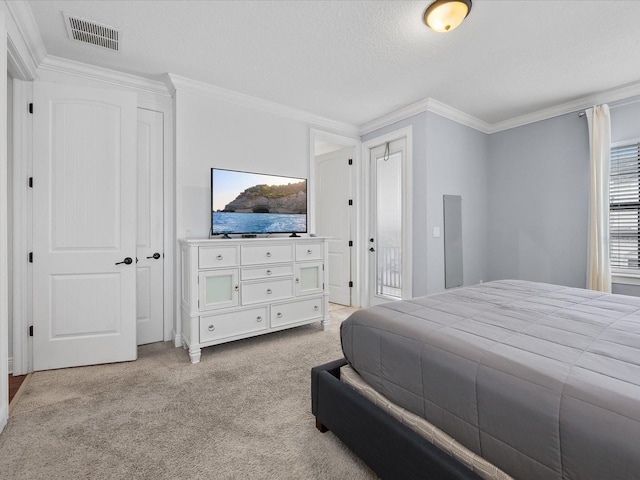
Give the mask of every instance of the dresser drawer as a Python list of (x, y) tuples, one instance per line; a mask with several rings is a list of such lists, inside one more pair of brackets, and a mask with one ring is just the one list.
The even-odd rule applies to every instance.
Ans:
[(239, 264), (238, 251), (237, 246), (213, 246), (211, 247), (208, 246), (204, 247), (199, 247), (199, 268), (210, 268), (235, 266)]
[(323, 257), (323, 247), (322, 243), (318, 242), (319, 243), (295, 244), (295, 256), (297, 261), (312, 260), (321, 260)]
[(248, 283), (242, 283), (241, 288), (241, 301), (243, 305), (267, 302), (293, 297), (293, 278), (288, 279), (284, 279), (268, 281)]
[(324, 300), (321, 296), (316, 298), (280, 304), (278, 305), (272, 305), (270, 314), (271, 328), (295, 323), (322, 317), (323, 313), (322, 305)]
[(293, 264), (289, 264), (252, 267), (243, 267), (241, 271), (241, 280), (250, 280), (272, 278), (287, 276), (293, 276)]
[(241, 257), (242, 265), (263, 264), (286, 262), (293, 261), (293, 254), (292, 245), (241, 245)]
[(200, 343), (242, 335), (268, 329), (267, 314), (267, 310), (265, 306), (262, 308), (254, 308), (230, 313), (202, 316), (200, 318)]

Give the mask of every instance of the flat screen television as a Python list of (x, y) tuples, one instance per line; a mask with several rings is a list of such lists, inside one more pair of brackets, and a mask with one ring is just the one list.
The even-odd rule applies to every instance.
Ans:
[(295, 234), (307, 232), (307, 179), (223, 169), (211, 168), (211, 231), (212, 235), (233, 234), (269, 234), (284, 233)]

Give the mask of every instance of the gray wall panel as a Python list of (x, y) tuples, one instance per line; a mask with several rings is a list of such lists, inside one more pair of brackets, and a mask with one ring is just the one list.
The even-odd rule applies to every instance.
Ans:
[(586, 281), (587, 230), (589, 174), (588, 130), (586, 120), (573, 113), (491, 135), (489, 142), (489, 181), (490, 279), (510, 278), (545, 282), (585, 288)]

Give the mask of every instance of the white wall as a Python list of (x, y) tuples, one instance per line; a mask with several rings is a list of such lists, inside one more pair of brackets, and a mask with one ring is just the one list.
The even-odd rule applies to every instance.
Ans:
[(175, 95), (176, 132), (175, 137), (176, 161), (176, 238), (208, 238), (211, 213), (210, 198), (210, 169), (214, 167), (304, 178), (309, 177), (309, 123), (274, 114), (178, 89)]
[[(309, 137), (310, 125), (306, 122), (225, 101), (178, 88), (174, 96), (175, 126), (175, 217), (177, 238), (208, 238), (211, 225), (210, 184), (210, 169), (214, 167), (304, 178), (309, 178)], [(179, 346), (178, 335), (181, 330), (180, 305), (177, 301), (174, 327), (175, 343)], [(180, 279), (176, 278), (176, 290), (180, 290)], [(309, 216), (313, 215), (313, 205), (309, 205)], [(175, 271), (180, 272), (182, 267), (177, 263)], [(179, 262), (180, 254), (176, 250), (176, 261)]]

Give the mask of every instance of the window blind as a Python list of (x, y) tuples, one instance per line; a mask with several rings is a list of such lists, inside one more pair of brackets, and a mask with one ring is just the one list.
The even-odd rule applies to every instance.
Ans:
[(640, 270), (640, 143), (615, 147), (611, 149), (610, 180), (610, 252), (611, 268), (619, 270)]

